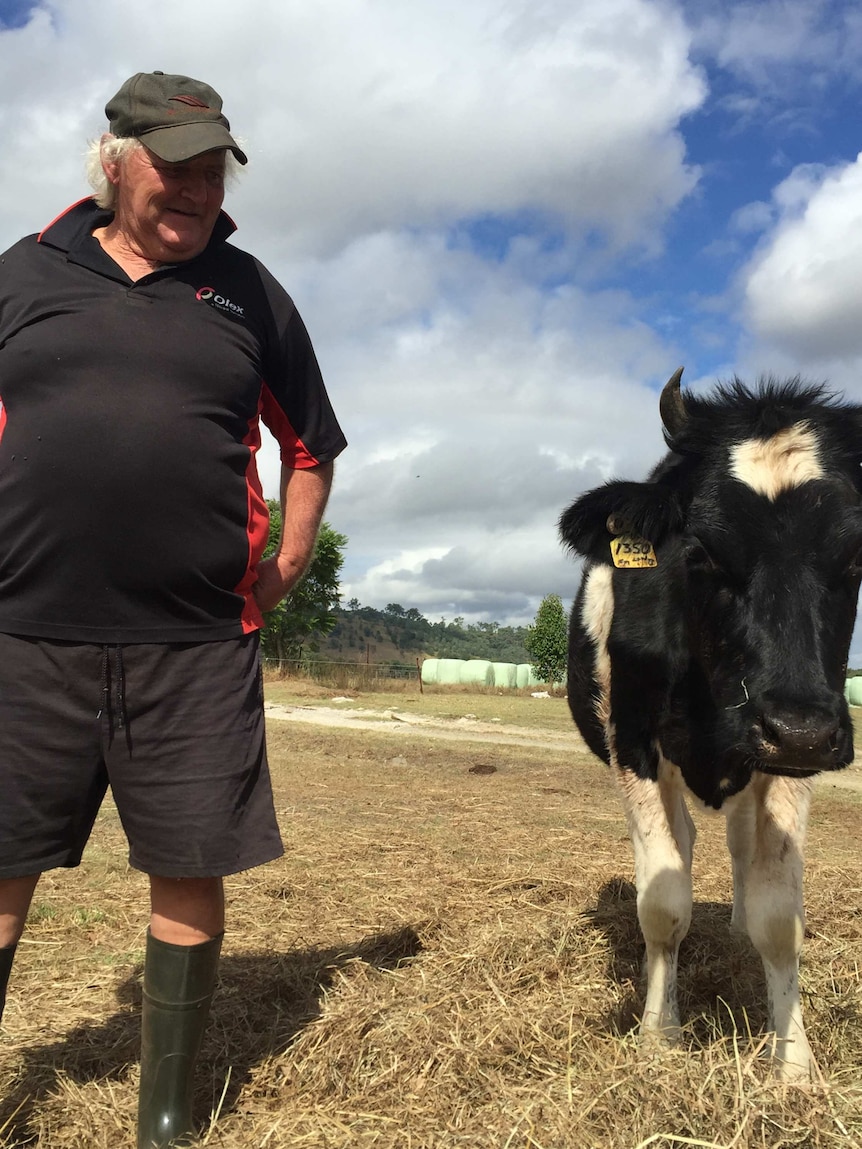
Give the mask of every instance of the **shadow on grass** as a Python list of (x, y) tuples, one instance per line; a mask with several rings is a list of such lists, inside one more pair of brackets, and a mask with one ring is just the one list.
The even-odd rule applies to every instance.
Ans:
[[(694, 902), (690, 929), (679, 950), (678, 993), (684, 1036), (695, 1048), (736, 1033), (758, 1032), (765, 1027), (767, 1019), (766, 983), (761, 960), (746, 936), (730, 929), (731, 906), (723, 903)], [(595, 909), (585, 912), (582, 919), (605, 938), (609, 949), (608, 975), (622, 990), (619, 1002), (600, 1021), (601, 1028), (620, 1036), (637, 1030), (645, 997), (645, 948), (638, 921), (636, 887), (630, 880), (612, 879), (601, 887)]]
[[(219, 1101), (224, 1081), (228, 1081), (220, 1111), (230, 1112), (255, 1066), (269, 1056), (282, 1054), (306, 1026), (321, 1015), (323, 996), (341, 969), (358, 960), (377, 970), (394, 970), (417, 955), (423, 947), (416, 929), (406, 926), (394, 931), (370, 935), (351, 945), (278, 953), (271, 952), (224, 956), (220, 964), (219, 983), (198, 1067), (195, 1111), (202, 1122)], [(31, 1118), (40, 1101), (54, 1091), (61, 1075), (77, 1083), (123, 1080), (139, 1058), (140, 1016), (142, 966), (118, 985), (116, 993), (121, 1009), (101, 1023), (74, 1027), (54, 1043), (25, 1051), (13, 1092), (0, 1100), (0, 1144), (6, 1149), (18, 1149), (39, 1143)], [(213, 1081), (219, 1086), (213, 1097)]]

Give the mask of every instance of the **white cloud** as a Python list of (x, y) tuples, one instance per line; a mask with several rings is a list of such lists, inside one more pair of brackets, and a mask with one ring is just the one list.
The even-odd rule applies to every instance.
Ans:
[(859, 74), (861, 24), (858, 11), (853, 5), (815, 0), (745, 0), (738, 2), (723, 0), (688, 0), (686, 10), (695, 33), (695, 46), (712, 54), (718, 63), (757, 90), (773, 89), (790, 81), (797, 85), (819, 85), (824, 77), (816, 69), (828, 70), (832, 74)]
[(778, 220), (744, 274), (744, 296), (750, 330), (758, 339), (804, 365), (818, 366), (862, 356), (862, 297), (859, 292), (859, 269), (862, 258), (862, 156), (853, 163), (828, 170), (808, 166), (797, 169), (773, 193)]
[(748, 204), (744, 205), (733, 213), (729, 222), (728, 230), (732, 233), (743, 235), (762, 232), (774, 223), (775, 213), (771, 204), (760, 201), (754, 201)]
[[(640, 477), (662, 451), (656, 393), (633, 381), (669, 374), (666, 354), (650, 330), (631, 320), (632, 301), (620, 294), (588, 295), (570, 286), (555, 293), (506, 279), (505, 268), (493, 268), (463, 251), (456, 256), (460, 279), (471, 287), (455, 304), (442, 287), (433, 292), (434, 306), (423, 305), (365, 339), (349, 338), (327, 368), (352, 446), (340, 464), (330, 516), (349, 537), (347, 578), (351, 592), (364, 601), (409, 603), (437, 614), (452, 614), (451, 601), (462, 601), (457, 613), (468, 614), (495, 593), (505, 591), (507, 608), (520, 616), (544, 594), (572, 578), (571, 567), (563, 562), (556, 535), (556, 517), (579, 491), (617, 472)], [(354, 570), (354, 539), (362, 553), (445, 545), (446, 554), (404, 575), (401, 563), (363, 574)], [(356, 280), (332, 270), (325, 278), (343, 297), (356, 298), (355, 316), (365, 313), (359, 285), (368, 277), (349, 252), (344, 257)], [(427, 280), (452, 274), (454, 256), (428, 243), (426, 276), (407, 275), (424, 293)], [(336, 307), (346, 332), (359, 332), (348, 307)], [(317, 297), (321, 317), (330, 311), (326, 297)], [(390, 283), (399, 286), (395, 259)], [(475, 571), (482, 570), (483, 585), (476, 585)]]
[(398, 602), (415, 606), (429, 618), (462, 616), (469, 622), (490, 619), (503, 620), (512, 625), (527, 625), (534, 619), (538, 602), (552, 587), (564, 598), (574, 597), (579, 577), (579, 564), (563, 556), (555, 543), (555, 521), (549, 516), (548, 521), (536, 523), (534, 527), (511, 530), (490, 537), (467, 539), (442, 554), (434, 552), (420, 559), (413, 551), (369, 569), (357, 581), (345, 580), (345, 596), (376, 603)]

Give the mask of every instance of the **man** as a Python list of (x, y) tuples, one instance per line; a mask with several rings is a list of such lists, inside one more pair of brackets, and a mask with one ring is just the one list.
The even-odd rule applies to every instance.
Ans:
[[(0, 1013), (18, 940), (39, 875), (47, 868), (77, 865), (108, 784), (130, 843), (130, 863), (150, 875), (151, 909), (145, 965), (138, 1145), (147, 1149), (190, 1138), (192, 1075), (215, 981), (224, 921), (222, 878), (282, 854), (266, 762), (257, 639), (263, 616), (295, 585), (310, 561), (343, 436), (333, 415), (307, 333), (289, 297), (257, 260), (225, 242), (235, 227), (222, 210), (226, 161), (246, 164), (213, 88), (190, 78), (156, 72), (132, 76), (105, 107), (111, 130), (97, 145), (95, 196), (76, 204), (38, 235), (21, 240), (0, 259), (0, 793)], [(284, 532), (276, 556), (262, 562), (268, 516), (255, 469), (259, 414), (281, 443)]]

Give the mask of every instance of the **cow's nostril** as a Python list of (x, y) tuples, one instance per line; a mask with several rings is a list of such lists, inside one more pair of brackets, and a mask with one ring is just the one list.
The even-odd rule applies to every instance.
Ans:
[(825, 718), (821, 715), (801, 715), (788, 712), (774, 712), (761, 717), (760, 726), (764, 743), (780, 753), (800, 757), (836, 752), (840, 735), (838, 719), (831, 717)]

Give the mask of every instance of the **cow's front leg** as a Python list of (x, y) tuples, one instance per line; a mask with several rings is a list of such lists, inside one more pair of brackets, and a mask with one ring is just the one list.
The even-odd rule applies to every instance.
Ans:
[(660, 764), (658, 781), (640, 779), (633, 772), (618, 767), (615, 774), (625, 807), (629, 831), (634, 850), (639, 922), (646, 946), (646, 969), (647, 991), (640, 1031), (643, 1036), (657, 1036), (671, 1043), (678, 1039), (680, 1023), (677, 989), (678, 948), (690, 925), (692, 904), (691, 865), (695, 830), (684, 801), (677, 768), (664, 761)]
[(722, 810), (726, 817), (726, 837), (732, 865), (733, 900), (731, 919), (732, 929), (747, 934), (746, 907), (746, 884), (752, 867), (755, 838), (757, 800), (753, 786), (749, 785), (740, 793), (733, 796), (724, 803)]
[(809, 1079), (816, 1067), (804, 1029), (798, 979), (798, 967), (804, 932), (804, 914), (802, 889), (804, 846), (812, 787), (811, 780), (761, 775), (755, 775), (751, 785), (754, 804), (753, 839), (747, 852), (750, 862), (743, 884), (746, 928), (763, 962), (768, 992), (769, 1028), (775, 1035), (773, 1051), (778, 1075), (785, 1080)]

